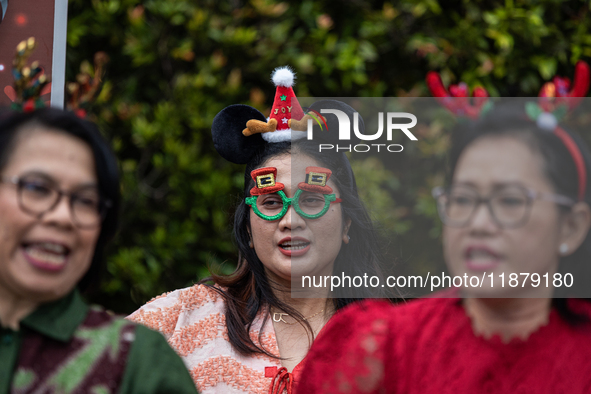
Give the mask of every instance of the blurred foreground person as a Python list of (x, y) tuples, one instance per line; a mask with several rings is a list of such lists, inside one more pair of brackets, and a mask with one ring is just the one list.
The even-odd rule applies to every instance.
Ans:
[[(417, 300), (395, 307), (382, 302), (369, 302), (352, 307), (335, 316), (311, 349), (304, 373), (308, 377), (298, 388), (300, 393), (586, 393), (591, 389), (591, 302), (580, 298), (555, 298), (569, 272), (578, 285), (566, 290), (588, 298), (590, 277), (586, 268), (591, 261), (591, 241), (589, 234), (591, 219), (591, 163), (588, 149), (580, 140), (559, 127), (550, 119), (536, 123), (527, 119), (521, 105), (519, 112), (512, 108), (495, 108), (487, 116), (466, 126), (451, 148), (451, 166), (446, 187), (434, 190), (443, 224), (443, 243), (444, 257), (451, 275), (485, 277), (482, 287), (462, 286), (426, 299)], [(554, 282), (559, 274), (563, 282)], [(517, 275), (519, 286), (513, 282)]]
[(108, 240), (112, 238), (117, 227), (119, 202), (119, 181), (116, 159), (95, 126), (71, 113), (55, 109), (39, 109), (31, 112), (6, 115), (0, 120), (0, 393), (197, 393), (194, 385), (182, 362), (160, 334), (112, 315), (97, 307), (89, 307), (79, 294), (96, 279), (102, 263), (102, 252)]

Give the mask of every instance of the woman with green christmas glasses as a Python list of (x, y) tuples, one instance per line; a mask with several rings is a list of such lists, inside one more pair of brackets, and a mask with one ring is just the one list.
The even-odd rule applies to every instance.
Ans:
[[(257, 110), (245, 105), (233, 105), (222, 110), (213, 121), (212, 131), (215, 147), (222, 157), (233, 163), (246, 164), (244, 196), (237, 207), (234, 217), (234, 234), (239, 253), (236, 270), (231, 275), (212, 275), (213, 285), (203, 283), (156, 298), (133, 314), (130, 318), (161, 331), (185, 361), (200, 392), (205, 394), (233, 392), (238, 393), (289, 393), (293, 383), (305, 378), (298, 375), (312, 341), (336, 311), (362, 297), (383, 296), (370, 289), (359, 289), (354, 298), (344, 293), (328, 294), (328, 290), (316, 298), (292, 298), (296, 279), (304, 275), (380, 275), (382, 258), (371, 221), (359, 198), (354, 175), (347, 157), (342, 153), (318, 153), (318, 143), (298, 138), (306, 134), (295, 129), (292, 120), (302, 121), (304, 115), (291, 89), (294, 77), (290, 70), (283, 68), (275, 71), (273, 77), (277, 90), (271, 115), (268, 119)], [(310, 108), (318, 112), (323, 108), (335, 108), (351, 114), (354, 109), (340, 102), (323, 100)], [(325, 119), (329, 128), (338, 129), (336, 115)]]

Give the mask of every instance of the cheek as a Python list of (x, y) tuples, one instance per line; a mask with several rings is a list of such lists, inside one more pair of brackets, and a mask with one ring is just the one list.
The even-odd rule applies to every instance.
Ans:
[(260, 249), (262, 246), (268, 242), (272, 242), (275, 227), (271, 223), (260, 218), (255, 215), (252, 215), (250, 221), (250, 231), (252, 240), (254, 245), (256, 249)]
[(309, 224), (315, 235), (315, 237), (320, 243), (324, 247), (331, 250), (336, 249), (340, 250), (343, 237), (343, 223), (340, 210), (332, 208), (325, 216), (314, 222)]
[(17, 205), (7, 202), (4, 198), (0, 197), (0, 250), (6, 252), (19, 246), (19, 241), (32, 225), (35, 221), (35, 219), (21, 211)]
[[(552, 256), (557, 256), (558, 245), (560, 241), (560, 221), (557, 212), (552, 212), (552, 210), (548, 210), (538, 215), (532, 215), (526, 226), (520, 229), (515, 229), (510, 236), (516, 254), (523, 255), (526, 261), (532, 260), (532, 262), (540, 258), (547, 259)], [(538, 258), (532, 256), (541, 256)]]
[(442, 245), (445, 256), (453, 254), (454, 251), (461, 249), (460, 243), (463, 235), (463, 229), (453, 228), (444, 226), (442, 234)]
[(95, 230), (91, 231), (82, 231), (80, 235), (80, 246), (81, 244), (80, 250), (83, 255), (88, 258), (88, 265), (90, 265), (90, 261), (94, 253), (100, 232), (100, 230)]

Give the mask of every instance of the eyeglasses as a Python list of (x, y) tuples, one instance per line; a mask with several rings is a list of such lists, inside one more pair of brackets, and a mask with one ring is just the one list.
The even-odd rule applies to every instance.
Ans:
[(14, 177), (6, 177), (0, 178), (0, 182), (17, 185), (17, 196), (20, 209), (24, 212), (34, 216), (40, 218), (46, 213), (52, 211), (59, 203), (64, 195), (69, 198), (69, 205), (72, 218), (74, 223), (77, 227), (85, 229), (98, 227), (102, 222), (108, 210), (112, 205), (111, 201), (102, 199), (95, 187), (89, 187), (73, 192), (66, 192), (61, 190), (54, 184), (50, 181), (34, 176), (21, 178), (16, 176)]
[(272, 221), (282, 218), (287, 212), (290, 205), (292, 205), (297, 213), (301, 216), (308, 219), (317, 219), (324, 215), (328, 210), (331, 203), (339, 203), (342, 201), (336, 198), (335, 194), (325, 194), (309, 192), (298, 189), (293, 198), (288, 198), (282, 190), (275, 193), (265, 194), (257, 196), (247, 197), (245, 200), (246, 204), (252, 207), (257, 216), (265, 220)]
[(570, 198), (562, 195), (538, 192), (519, 185), (509, 185), (494, 191), (487, 197), (481, 197), (475, 189), (469, 186), (457, 185), (446, 189), (439, 187), (433, 189), (432, 195), (437, 201), (439, 215), (444, 225), (452, 227), (465, 227), (470, 223), (480, 204), (486, 204), (493, 220), (500, 228), (516, 228), (524, 225), (528, 220), (534, 200), (543, 200), (553, 202), (561, 206), (570, 207), (576, 202)]

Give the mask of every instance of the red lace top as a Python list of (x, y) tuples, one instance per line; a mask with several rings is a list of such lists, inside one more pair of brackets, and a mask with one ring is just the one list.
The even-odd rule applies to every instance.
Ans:
[[(585, 323), (578, 326), (569, 325), (553, 309), (547, 325), (541, 327), (526, 340), (515, 339), (509, 343), (503, 343), (498, 335), (488, 340), (475, 335), (459, 299), (418, 299), (402, 306), (394, 306), (382, 301), (370, 301), (355, 305), (335, 315), (316, 340), (307, 357), (297, 393), (439, 393), (591, 393), (591, 324)], [(574, 310), (591, 317), (591, 304), (582, 300), (569, 300), (569, 306)]]

